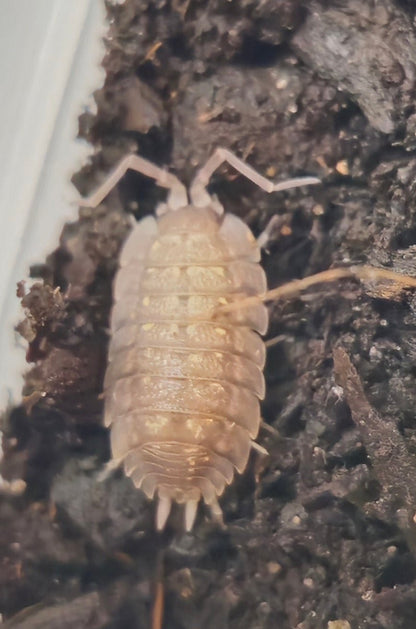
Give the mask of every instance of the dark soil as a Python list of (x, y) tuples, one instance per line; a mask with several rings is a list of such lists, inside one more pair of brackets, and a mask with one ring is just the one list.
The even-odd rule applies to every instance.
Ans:
[[(2, 476), (26, 480), (25, 494), (1, 498), (0, 607), (7, 627), (149, 629), (158, 562), (164, 552), (165, 629), (414, 629), (416, 613), (416, 539), (413, 517), (416, 511), (415, 296), (411, 292), (395, 294), (347, 280), (271, 305), (270, 346), (266, 368), (267, 392), (262, 415), (273, 431), (263, 429), (258, 440), (271, 453), (268, 458), (254, 455), (246, 472), (227, 490), (221, 501), (227, 527), (219, 529), (201, 508), (192, 534), (181, 534), (180, 511), (175, 512), (162, 536), (154, 533), (154, 507), (119, 471), (100, 483), (99, 475), (109, 457), (108, 432), (101, 426), (103, 373), (105, 369), (111, 289), (119, 249), (130, 227), (130, 220), (150, 213), (166, 193), (138, 174), (130, 173), (97, 210), (81, 210), (79, 220), (65, 227), (57, 250), (33, 271), (41, 281), (23, 301), (29, 316), (19, 328), (29, 342), (28, 358), (38, 363), (27, 379), (25, 404), (12, 412), (8, 422)], [(127, 0), (123, 5), (109, 3), (105, 87), (96, 94), (99, 113), (80, 117), (80, 134), (98, 148), (92, 164), (73, 177), (82, 195), (92, 191), (121, 155), (133, 150), (176, 173), (186, 183), (217, 146), (228, 147), (274, 180), (307, 173), (322, 176), (322, 186), (268, 195), (225, 166), (214, 175), (210, 189), (229, 210), (244, 218), (257, 235), (276, 213), (282, 218), (263, 261), (271, 287), (345, 263), (368, 263), (415, 275), (416, 219), (415, 207), (416, 145), (415, 77), (416, 67), (416, 8), (408, 0), (320, 0)]]

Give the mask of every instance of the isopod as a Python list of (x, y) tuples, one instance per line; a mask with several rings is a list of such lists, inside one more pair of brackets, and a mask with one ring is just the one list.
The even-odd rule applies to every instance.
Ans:
[[(263, 295), (266, 290), (266, 276), (260, 264), (260, 250), (268, 232), (256, 240), (247, 225), (235, 215), (225, 212), (219, 201), (208, 194), (206, 187), (213, 172), (225, 161), (266, 191), (271, 192), (320, 182), (316, 177), (302, 177), (275, 184), (262, 176), (228, 150), (219, 148), (197, 173), (189, 190), (171, 173), (136, 155), (125, 157), (100, 188), (80, 204), (87, 206), (97, 206), (129, 168), (155, 179), (158, 184), (170, 190), (166, 203), (158, 206), (155, 217), (149, 215), (136, 223), (123, 247), (114, 284), (114, 303), (111, 315), (111, 337), (108, 366), (104, 382), (105, 404), (105, 425), (111, 428), (111, 447), (115, 465), (123, 464), (125, 472), (150, 499), (158, 497), (156, 525), (160, 531), (165, 525), (173, 501), (184, 504), (185, 530), (192, 530), (199, 500), (203, 499), (217, 520), (223, 519), (218, 498), (232, 481), (235, 471), (242, 473), (246, 467), (251, 448), (263, 449), (255, 442), (260, 426), (260, 401), (265, 395), (264, 377), (265, 345), (261, 338), (268, 326), (268, 310), (261, 300), (239, 308), (240, 299)], [(215, 309), (235, 306), (214, 316)]]

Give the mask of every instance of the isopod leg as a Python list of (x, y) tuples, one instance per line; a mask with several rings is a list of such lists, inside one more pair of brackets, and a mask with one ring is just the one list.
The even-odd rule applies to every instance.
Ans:
[(230, 151), (224, 148), (217, 148), (205, 164), (197, 173), (190, 188), (190, 194), (192, 203), (197, 206), (209, 205), (210, 198), (206, 190), (206, 188), (213, 173), (222, 163), (227, 162), (240, 173), (268, 193), (285, 190), (305, 185), (311, 185), (321, 183), (320, 179), (313, 177), (301, 177), (290, 179), (280, 182), (274, 182), (263, 176)]
[(173, 209), (187, 205), (187, 195), (186, 190), (182, 183), (172, 174), (149, 161), (135, 154), (130, 154), (122, 159), (114, 169), (107, 177), (101, 186), (88, 197), (80, 199), (79, 205), (86, 207), (96, 207), (108, 194), (117, 184), (129, 168), (155, 180), (158, 185), (171, 190), (168, 199), (168, 206)]
[(277, 231), (277, 227), (281, 221), (281, 216), (275, 215), (270, 219), (265, 228), (260, 234), (257, 239), (257, 244), (260, 249), (265, 249), (271, 238), (273, 231)]
[(251, 447), (256, 451), (263, 456), (268, 456), (269, 453), (268, 452), (264, 447), (254, 441), (251, 441)]
[(212, 518), (219, 526), (223, 527), (224, 525), (223, 517), (223, 513), (221, 508), (216, 498), (214, 497), (213, 496), (208, 504), (208, 506), (211, 512)]
[(188, 500), (185, 504), (185, 512), (184, 517), (185, 525), (185, 529), (188, 533), (192, 529), (195, 519), (197, 511), (198, 501), (194, 500)]
[(275, 438), (279, 438), (279, 431), (274, 428), (263, 420), (262, 420), (260, 425), (261, 429), (265, 430), (268, 433)]
[(98, 482), (104, 482), (112, 473), (115, 470), (123, 463), (123, 457), (118, 459), (113, 459), (107, 462), (104, 467), (99, 473), (97, 477)]
[(171, 499), (167, 497), (160, 497), (159, 495), (159, 499), (157, 507), (156, 520), (156, 526), (157, 530), (161, 531), (164, 527), (168, 518), (171, 508)]

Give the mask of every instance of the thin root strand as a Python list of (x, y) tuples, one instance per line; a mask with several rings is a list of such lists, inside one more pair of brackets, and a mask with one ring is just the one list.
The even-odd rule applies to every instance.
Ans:
[(245, 307), (255, 305), (261, 302), (276, 301), (284, 297), (289, 297), (305, 290), (317, 284), (333, 282), (342, 279), (354, 279), (360, 281), (368, 281), (379, 282), (388, 281), (396, 284), (399, 290), (407, 288), (416, 288), (416, 278), (396, 272), (368, 265), (339, 268), (329, 269), (302, 279), (294, 280), (274, 289), (272, 289), (260, 295), (247, 297), (234, 302), (216, 307), (214, 311), (214, 317)]

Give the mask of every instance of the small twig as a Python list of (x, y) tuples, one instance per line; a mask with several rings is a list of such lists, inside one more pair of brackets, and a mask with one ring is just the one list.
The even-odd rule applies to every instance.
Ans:
[(355, 266), (330, 269), (299, 280), (295, 280), (257, 296), (252, 296), (239, 299), (234, 302), (216, 307), (214, 314), (216, 316), (230, 312), (234, 310), (258, 304), (260, 302), (273, 301), (296, 294), (320, 283), (326, 283), (348, 278), (360, 281), (381, 282), (387, 281), (396, 285), (399, 291), (406, 288), (416, 288), (416, 278), (385, 269), (365, 265), (361, 266)]
[(267, 349), (274, 346), (288, 339), (288, 336), (284, 334), (281, 334), (265, 341), (265, 345)]
[(151, 629), (162, 629), (164, 610), (164, 585), (163, 581), (164, 577), (164, 571), (163, 567), (164, 559), (164, 551), (162, 550), (158, 553), (156, 572), (156, 579), (154, 599), (152, 613), (152, 620)]
[(156, 43), (152, 45), (145, 55), (144, 60), (145, 61), (153, 61), (157, 52), (159, 49), (163, 44), (161, 41), (157, 41)]
[(367, 400), (359, 375), (346, 352), (343, 348), (339, 347), (333, 351), (335, 377), (337, 384), (343, 388), (346, 400), (350, 408), (352, 418), (360, 433), (361, 440), (365, 446), (375, 475), (381, 486), (382, 493), (377, 501), (373, 506), (379, 517), (386, 518), (394, 516), (399, 527), (403, 529), (410, 547), (416, 554), (416, 459), (408, 451), (395, 421), (380, 416)]

